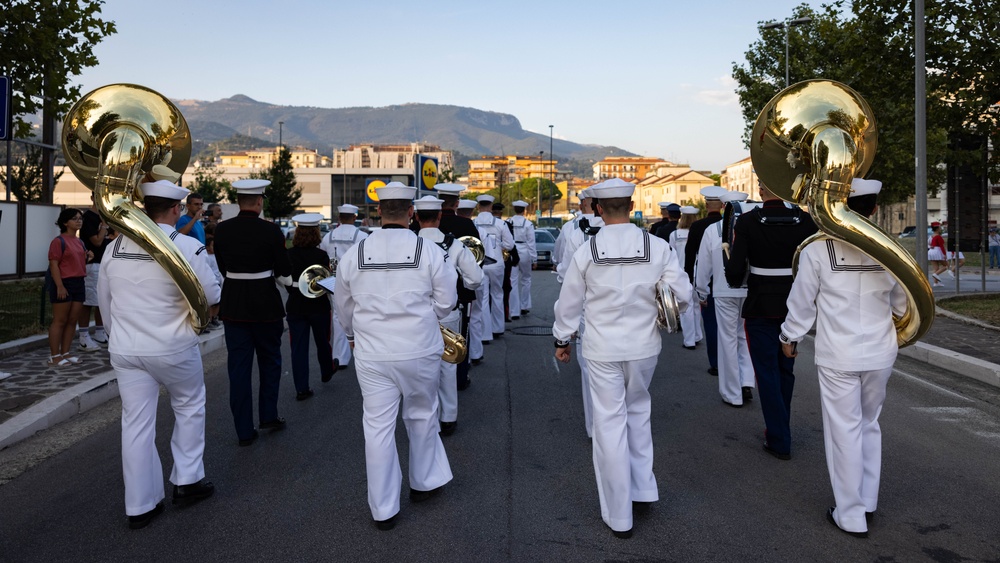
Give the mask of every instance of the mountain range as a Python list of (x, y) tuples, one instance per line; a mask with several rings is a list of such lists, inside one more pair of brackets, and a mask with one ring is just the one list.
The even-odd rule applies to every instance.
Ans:
[[(468, 158), (486, 155), (533, 155), (543, 151), (549, 155), (549, 136), (524, 130), (514, 115), (457, 106), (413, 103), (383, 107), (330, 108), (283, 106), (257, 101), (241, 94), (228, 98), (216, 101), (174, 100), (187, 120), (196, 144), (201, 145), (224, 140), (238, 134), (278, 142), (279, 132), (285, 145), (300, 146), (316, 149), (321, 154), (332, 155), (332, 149), (360, 143), (395, 144), (417, 142), (440, 146), (444, 150), (458, 151)], [(628, 156), (633, 154), (616, 147), (582, 144), (560, 139), (553, 139), (553, 153), (558, 160), (597, 161), (609, 155)]]

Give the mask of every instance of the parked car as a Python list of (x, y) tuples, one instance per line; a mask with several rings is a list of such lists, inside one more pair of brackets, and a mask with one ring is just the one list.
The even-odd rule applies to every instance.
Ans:
[(553, 227), (540, 227), (535, 230), (543, 230), (549, 232), (553, 237), (553, 239), (557, 239), (561, 233), (561, 229)]
[(550, 269), (553, 267), (552, 256), (555, 244), (555, 238), (547, 229), (542, 228), (535, 230), (535, 241), (537, 254), (536, 269), (540, 269), (545, 268)]

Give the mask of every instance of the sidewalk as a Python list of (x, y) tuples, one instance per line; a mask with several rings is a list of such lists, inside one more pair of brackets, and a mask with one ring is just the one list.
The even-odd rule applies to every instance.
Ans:
[[(48, 350), (46, 337), (42, 335), (16, 342), (0, 345), (0, 450), (5, 448), (38, 432), (104, 403), (118, 395), (117, 385), (106, 350), (80, 355), (82, 364), (64, 368), (51, 368), (46, 365)], [(975, 321), (939, 309), (934, 324), (922, 341), (901, 350), (900, 354), (1000, 388), (1000, 328), (975, 325)], [(204, 355), (224, 348), (224, 330), (215, 330), (201, 336), (201, 350)]]

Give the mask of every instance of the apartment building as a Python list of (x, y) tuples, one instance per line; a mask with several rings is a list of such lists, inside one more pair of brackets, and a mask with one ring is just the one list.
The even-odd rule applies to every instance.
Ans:
[(634, 211), (641, 211), (644, 217), (654, 219), (660, 216), (659, 202), (670, 202), (683, 205), (690, 204), (694, 205), (704, 200), (700, 193), (701, 188), (715, 184), (713, 179), (702, 173), (686, 167), (675, 171), (676, 166), (663, 167), (664, 175), (651, 174), (637, 184), (635, 192), (633, 193)]
[(484, 156), (478, 159), (469, 159), (468, 188), (475, 192), (486, 192), (505, 184), (517, 182), (526, 178), (541, 178), (552, 179), (557, 182), (570, 180), (571, 174), (561, 173), (557, 170), (557, 161), (540, 157), (528, 157), (512, 155), (504, 156)]
[(632, 182), (638, 182), (646, 178), (653, 169), (661, 165), (674, 166), (673, 164), (659, 158), (643, 157), (608, 157), (598, 162), (593, 165), (593, 177), (597, 182), (612, 178), (618, 178)]
[[(234, 167), (256, 169), (269, 168), (278, 157), (278, 147), (243, 151), (223, 152), (218, 155), (217, 164), (224, 167)], [(308, 168), (331, 167), (331, 159), (323, 155), (319, 155), (317, 150), (298, 147), (294, 148), (286, 148), (290, 152), (292, 168)]]

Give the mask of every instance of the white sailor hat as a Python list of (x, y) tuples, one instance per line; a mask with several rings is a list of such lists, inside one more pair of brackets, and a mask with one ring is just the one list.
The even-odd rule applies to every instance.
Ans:
[(434, 185), (434, 188), (440, 195), (459, 196), (462, 192), (466, 190), (466, 187), (458, 184), (450, 183), (439, 183)]
[(357, 206), (350, 204), (345, 204), (338, 207), (338, 214), (357, 214), (359, 210)]
[(233, 182), (232, 186), (238, 193), (238, 195), (264, 195), (266, 187), (270, 185), (271, 181), (262, 179), (242, 179)]
[(476, 201), (482, 204), (485, 202), (493, 203), (495, 200), (494, 196), (487, 194), (483, 194), (478, 196), (477, 195)]
[(441, 204), (444, 201), (431, 195), (427, 195), (414, 202), (414, 206), (417, 211), (428, 210), (441, 210)]
[(594, 186), (588, 188), (591, 197), (600, 199), (615, 198), (629, 198), (634, 194), (635, 185), (618, 178), (612, 178)]
[(529, 205), (528, 203), (522, 200), (517, 200), (511, 203), (515, 207), (527, 208)]
[(675, 205), (671, 202), (659, 202), (657, 205), (662, 209), (666, 209), (671, 205)]
[(292, 221), (295, 222), (297, 226), (308, 227), (318, 227), (324, 216), (320, 213), (302, 213), (292, 217)]
[(713, 186), (715, 185), (705, 187), (700, 190), (700, 194), (704, 197), (705, 200), (719, 200), (723, 194), (727, 193), (727, 190), (726, 190), (720, 186)]
[(699, 213), (699, 208), (692, 206), (681, 206), (680, 209), (681, 214), (686, 214), (693, 215)]
[(743, 192), (735, 191), (728, 191), (722, 195), (718, 198), (724, 203), (731, 202), (741, 202), (747, 200), (749, 194)]
[(172, 183), (176, 183), (180, 178), (181, 174), (176, 172), (164, 165), (160, 164), (153, 166), (148, 175), (155, 180), (166, 180)]
[(407, 186), (400, 182), (393, 181), (384, 186), (375, 189), (379, 201), (388, 200), (412, 200), (416, 193), (417, 189), (411, 186)]
[(175, 200), (183, 200), (191, 191), (166, 180), (159, 180), (155, 182), (144, 183), (139, 186), (143, 197), (152, 196)]
[(458, 209), (472, 209), (476, 208), (478, 204), (475, 200), (465, 199), (460, 199), (458, 203)]
[(854, 197), (879, 193), (882, 187), (882, 182), (878, 180), (854, 178), (851, 183), (852, 190), (849, 197)]
[(589, 197), (586, 187), (585, 189), (578, 191), (577, 196), (581, 201)]

